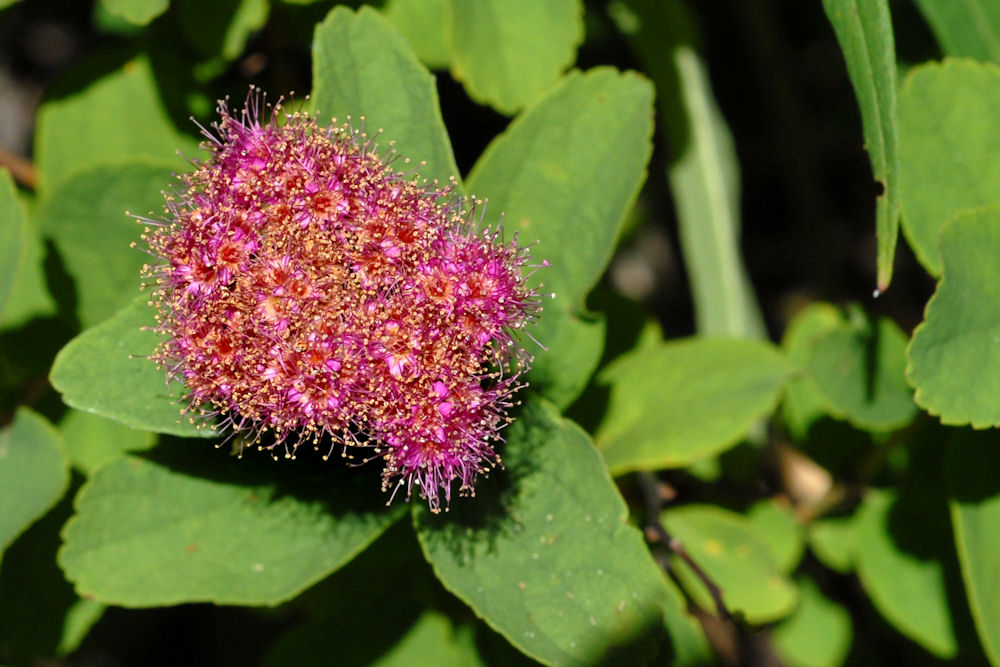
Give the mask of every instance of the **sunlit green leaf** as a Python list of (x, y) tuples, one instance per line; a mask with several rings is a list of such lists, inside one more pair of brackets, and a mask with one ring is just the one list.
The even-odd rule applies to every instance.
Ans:
[(857, 529), (853, 516), (825, 518), (814, 521), (809, 525), (809, 545), (811, 550), (824, 565), (838, 572), (847, 573), (853, 569), (853, 562)]
[[(537, 352), (532, 378), (539, 378), (538, 384), (557, 405), (565, 406), (579, 393), (600, 357), (597, 325), (574, 319), (584, 312), (583, 300), (608, 263), (623, 220), (644, 179), (650, 151), (652, 88), (646, 81), (633, 74), (604, 68), (569, 75), (546, 97), (515, 120), (504, 133), (491, 143), (467, 179), (467, 192), (487, 199), (492, 216), (503, 214), (506, 233), (517, 232), (522, 243), (539, 242), (532, 249), (535, 261), (551, 263), (535, 275), (545, 293), (555, 293), (556, 300), (543, 299), (543, 313), (529, 333), (548, 349)], [(575, 342), (587, 342), (586, 354), (578, 353)], [(530, 340), (525, 347), (535, 352)]]
[(798, 606), (792, 615), (774, 628), (771, 637), (776, 651), (785, 664), (807, 667), (835, 667), (843, 664), (851, 645), (853, 631), (850, 614), (847, 609), (826, 597), (811, 579), (802, 578), (797, 581), (801, 596)]
[(58, 433), (45, 419), (26, 408), (20, 408), (10, 425), (0, 431), (0, 555), (24, 530), (53, 506), (65, 492), (69, 479), (67, 466)]
[(442, 186), (458, 175), (448, 136), (441, 117), (434, 79), (413, 53), (406, 41), (380, 14), (368, 7), (363, 7), (356, 13), (345, 7), (336, 7), (316, 29), (313, 47), (313, 105), (324, 123), (334, 118), (343, 123), (349, 115), (357, 127), (363, 118), (368, 137), (380, 132), (376, 140), (384, 153), (391, 148), (411, 162), (411, 168), (419, 163), (427, 163), (418, 171), (429, 180), (437, 179)]
[(491, 105), (503, 113), (512, 114), (533, 100), (554, 83), (559, 74), (575, 61), (576, 48), (583, 38), (583, 5), (579, 0), (449, 0), (448, 25), (448, 43), (453, 76), (464, 83), (469, 95), (478, 102)]
[(632, 470), (679, 467), (717, 453), (735, 444), (746, 435), (753, 423), (773, 410), (793, 369), (774, 346), (763, 342), (735, 339), (691, 339), (665, 343), (653, 348), (638, 350), (619, 358), (600, 374), (598, 382), (611, 388), (606, 416), (597, 431), (596, 442), (612, 471), (617, 474)]
[(952, 0), (916, 0), (917, 5), (932, 29), (942, 50), (948, 55), (969, 57), (982, 61), (992, 61), (1000, 64), (1000, 6), (992, 0), (963, 0), (959, 3)]
[(208, 426), (198, 427), (181, 411), (186, 402), (182, 398), (182, 386), (175, 384), (167, 385), (165, 373), (145, 357), (152, 353), (158, 336), (148, 328), (155, 324), (154, 311), (147, 303), (147, 297), (141, 296), (110, 319), (73, 339), (57, 356), (50, 375), (53, 386), (63, 394), (63, 401), (73, 407), (121, 422), (133, 428), (190, 437), (213, 437), (217, 434)]
[(874, 176), (884, 190), (876, 201), (877, 273), (878, 289), (885, 290), (891, 281), (899, 221), (899, 194), (897, 186), (898, 163), (896, 106), (897, 102), (897, 76), (894, 38), (888, 0), (823, 0), (823, 6), (837, 36), (861, 112), (864, 134), (864, 144), (870, 159)]
[(9, 172), (0, 168), (0, 229), (4, 230), (0, 238), (0, 321), (2, 321), (8, 298), (26, 252), (27, 233), (24, 210)]
[(793, 571), (801, 559), (805, 546), (805, 530), (796, 517), (793, 508), (786, 502), (782, 503), (774, 499), (766, 499), (757, 502), (747, 511), (746, 518), (751, 526), (756, 530), (770, 550), (782, 572), (788, 573)]
[(1000, 480), (991, 462), (995, 461), (998, 443), (995, 431), (976, 435), (964, 431), (949, 450), (947, 460), (949, 499), (957, 549), (970, 607), (983, 648), (994, 664), (1000, 664)]
[(943, 264), (942, 278), (926, 309), (924, 322), (917, 328), (907, 351), (908, 360), (907, 377), (916, 389), (915, 401), (946, 424), (971, 424), (977, 428), (1000, 425), (1000, 307), (1000, 265), (996, 261), (1000, 248), (1000, 206), (959, 215), (943, 229), (940, 247)]
[(434, 516), (418, 505), (415, 518), (421, 545), (442, 583), (520, 650), (548, 664), (590, 663), (605, 659), (633, 665), (656, 650), (663, 641), (663, 606), (677, 603), (666, 589), (664, 576), (651, 557), (639, 531), (626, 523), (627, 509), (584, 431), (559, 417), (554, 407), (535, 399), (508, 431), (508, 443), (502, 451), (506, 468), (478, 486), (476, 499), (453, 501), (450, 513)]
[[(663, 511), (662, 518), (664, 525), (673, 538), (679, 539), (690, 556), (722, 590), (725, 603), (729, 611), (742, 613), (749, 623), (762, 623), (776, 620), (790, 613), (797, 601), (797, 589), (784, 575), (772, 552), (746, 518), (719, 507), (706, 505), (686, 505)], [(714, 612), (714, 603), (703, 585), (685, 564), (675, 559), (676, 570), (687, 590), (704, 609)]]
[(932, 63), (914, 67), (906, 78), (899, 97), (900, 193), (904, 230), (917, 256), (932, 274), (939, 275), (942, 271), (938, 242), (941, 227), (959, 211), (1000, 202), (1000, 162), (995, 158), (1000, 152), (1000, 68), (991, 64), (981, 64), (966, 60), (949, 59), (942, 64)]
[(123, 456), (128, 452), (147, 450), (156, 443), (156, 435), (150, 431), (133, 429), (121, 423), (94, 414), (74, 409), (70, 409), (60, 421), (58, 427), (64, 441), (68, 457), (75, 467), (87, 474), (91, 474), (104, 465)]
[(448, 0), (388, 0), (383, 10), (385, 17), (398, 31), (404, 35), (417, 56), (427, 67), (436, 68), (448, 67), (449, 61), (446, 30), (446, 13), (448, 9)]
[(139, 292), (141, 267), (152, 259), (139, 248), (129, 247), (133, 243), (139, 243), (143, 227), (126, 212), (143, 215), (162, 210), (163, 191), (176, 183), (170, 167), (146, 162), (128, 162), (119, 165), (94, 167), (78, 172), (64, 181), (39, 208), (37, 215), (43, 234), (52, 240), (67, 271), (74, 280), (78, 315), (82, 327), (86, 328), (106, 320), (133, 300)]
[(169, 0), (102, 0), (103, 5), (110, 13), (136, 25), (145, 25), (165, 11), (169, 5)]
[(400, 516), (401, 507), (386, 511), (381, 500), (363, 492), (361, 486), (377, 488), (375, 480), (330, 464), (318, 470), (291, 469), (257, 454), (257, 461), (220, 460), (220, 453), (205, 445), (205, 451), (177, 469), (130, 456), (104, 466), (82, 487), (75, 504), (76, 514), (66, 526), (58, 562), (81, 595), (123, 606), (157, 606), (197, 601), (233, 604), (273, 605), (290, 598), (350, 560)]
[[(785, 332), (781, 345), (783, 350), (790, 361), (801, 367), (805, 366), (811, 354), (811, 348), (821, 336), (843, 324), (844, 319), (839, 309), (827, 303), (813, 303), (795, 315)], [(790, 382), (786, 390), (782, 405), (782, 414), (786, 426), (796, 441), (803, 442), (808, 438), (810, 427), (818, 420), (827, 414), (827, 403), (810, 377), (801, 377)]]

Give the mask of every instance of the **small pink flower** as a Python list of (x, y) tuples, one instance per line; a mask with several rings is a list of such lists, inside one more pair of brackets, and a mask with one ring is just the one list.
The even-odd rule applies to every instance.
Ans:
[(183, 178), (180, 192), (167, 196), (168, 223), (145, 234), (151, 251), (164, 262), (146, 271), (154, 279), (160, 332), (166, 335), (153, 357), (172, 377), (186, 383), (190, 403), (203, 414), (219, 416), (236, 433), (248, 433), (259, 448), (283, 446), (289, 459), (304, 439), (316, 446), (329, 437), (331, 448), (369, 447), (384, 459), (383, 490), (416, 489), (435, 512), (450, 501), (455, 479), (462, 494), (473, 494), (476, 477), (500, 463), (494, 448), (530, 360), (514, 334), (532, 320), (539, 310), (536, 292), (524, 284), (529, 254), (514, 241), (502, 243), (499, 230), (475, 228), (471, 211), (446, 188), (439, 189), (393, 171), (361, 134), (345, 127), (320, 128), (307, 114), (286, 112), (279, 103), (267, 121), (262, 120), (260, 100), (253, 93), (238, 118), (220, 102), (220, 120), (207, 146), (212, 156)]

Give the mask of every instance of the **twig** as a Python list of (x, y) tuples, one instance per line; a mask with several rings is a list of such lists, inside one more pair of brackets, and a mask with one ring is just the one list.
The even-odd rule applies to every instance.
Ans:
[(648, 541), (665, 545), (670, 551), (687, 564), (708, 590), (715, 604), (718, 617), (723, 620), (732, 622), (734, 620), (724, 602), (722, 590), (712, 579), (690, 556), (681, 541), (668, 533), (660, 519), (660, 512), (664, 506), (673, 496), (672, 490), (660, 482), (652, 473), (640, 472), (636, 474), (645, 505), (646, 517), (646, 525), (645, 534)]
[(15, 180), (22, 186), (29, 189), (35, 189), (37, 181), (37, 173), (35, 167), (30, 161), (8, 152), (0, 148), (0, 167), (4, 167), (8, 169)]

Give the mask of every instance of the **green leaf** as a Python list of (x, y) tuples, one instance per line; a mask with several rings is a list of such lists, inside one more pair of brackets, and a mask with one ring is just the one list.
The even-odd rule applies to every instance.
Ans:
[(770, 635), (774, 648), (783, 663), (800, 667), (835, 667), (843, 664), (851, 646), (853, 631), (850, 614), (844, 607), (828, 599), (819, 589), (811, 579), (801, 578), (797, 581), (801, 595), (799, 603), (793, 615), (775, 627)]
[(169, 7), (169, 0), (102, 0), (103, 5), (110, 13), (136, 25), (145, 25), (164, 12)]
[(785, 573), (791, 573), (800, 561), (805, 548), (805, 529), (796, 517), (793, 509), (787, 501), (783, 502), (776, 499), (764, 499), (751, 506), (746, 515), (746, 519), (770, 550), (781, 571)]
[(68, 457), (74, 466), (89, 476), (105, 464), (120, 458), (128, 452), (141, 451), (151, 448), (156, 442), (155, 434), (149, 431), (133, 429), (123, 424), (83, 411), (70, 409), (60, 422), (58, 427), (64, 441)]
[[(781, 343), (782, 349), (791, 362), (801, 367), (805, 366), (811, 354), (811, 348), (822, 335), (836, 329), (844, 323), (844, 318), (839, 309), (829, 304), (820, 302), (810, 304), (795, 315), (786, 330)], [(793, 438), (798, 442), (806, 442), (812, 425), (827, 414), (827, 403), (813, 381), (808, 377), (801, 377), (790, 382), (786, 390), (782, 405), (782, 416), (786, 426)]]
[(477, 102), (490, 105), (502, 113), (513, 114), (534, 100), (553, 84), (561, 73), (575, 61), (577, 47), (584, 37), (583, 4), (578, 0), (449, 0), (448, 25), (448, 42), (452, 74), (457, 80), (462, 81), (470, 97)]
[(448, 9), (448, 0), (388, 0), (383, 10), (385, 17), (407, 40), (420, 61), (429, 68), (443, 68), (449, 65), (449, 56), (446, 39), (446, 13)]
[(934, 546), (928, 547), (932, 535), (947, 532), (947, 526), (934, 526), (929, 516), (913, 503), (901, 503), (894, 492), (870, 489), (858, 511), (855, 547), (858, 574), (874, 605), (896, 628), (934, 654), (946, 658), (953, 656), (958, 649), (949, 611), (943, 567), (939, 558), (929, 557), (928, 550), (938, 551)]
[(810, 523), (808, 537), (810, 549), (822, 563), (834, 571), (846, 574), (852, 571), (854, 566), (853, 559), (855, 550), (856, 534), (857, 530), (853, 515), (842, 517), (823, 518)]
[(201, 452), (174, 452), (174, 456), (188, 456), (182, 463), (171, 461), (170, 466), (130, 457), (105, 465), (83, 486), (75, 502), (76, 513), (63, 530), (64, 545), (59, 554), (59, 564), (80, 595), (121, 606), (140, 607), (206, 601), (222, 604), (271, 605), (287, 600), (349, 561), (401, 516), (401, 506), (389, 511), (361, 488), (377, 488), (377, 482), (354, 471), (332, 466), (320, 470), (277, 465), (262, 454), (254, 460), (224, 460), (208, 446)]
[(899, 220), (899, 194), (897, 183), (899, 160), (897, 144), (897, 75), (894, 39), (888, 0), (823, 0), (824, 10), (836, 33), (861, 112), (865, 146), (868, 152), (874, 177), (884, 189), (876, 203), (877, 259), (878, 290), (886, 290), (891, 280)]
[(893, 430), (909, 423), (918, 414), (905, 375), (907, 337), (891, 320), (882, 317), (875, 323), (869, 322), (862, 312), (856, 312), (850, 320), (821, 334), (811, 345), (804, 368), (826, 404), (829, 413), (847, 420), (858, 428), (885, 431)]
[(639, 531), (626, 522), (627, 509), (586, 434), (572, 423), (559, 417), (555, 408), (543, 401), (532, 401), (511, 428), (503, 454), (506, 470), (478, 487), (476, 500), (455, 503), (448, 515), (433, 515), (421, 506), (415, 507), (415, 522), (423, 549), (441, 582), (516, 647), (533, 658), (549, 664), (578, 664), (609, 660), (634, 665), (662, 642), (664, 605), (677, 603), (668, 593), (663, 573), (652, 559)]
[(982, 646), (994, 665), (1000, 664), (1000, 491), (995, 466), (987, 464), (996, 460), (997, 442), (996, 432), (973, 434), (966, 431), (949, 448), (946, 460), (950, 508), (958, 554), (969, 603)]
[[(143, 157), (169, 162), (181, 170), (186, 164), (177, 154), (181, 152), (192, 157), (198, 153), (197, 143), (188, 136), (180, 134), (172, 124), (160, 95), (158, 84), (148, 60), (140, 56), (110, 71), (86, 87), (78, 88), (80, 79), (86, 80), (87, 70), (68, 73), (63, 81), (64, 95), (47, 100), (38, 111), (35, 152), (39, 175), (38, 190), (43, 197), (52, 193), (59, 184), (77, 171), (99, 163)], [(86, 64), (88, 68), (102, 71), (110, 64), (97, 59)]]
[(771, 413), (794, 370), (772, 344), (756, 341), (733, 339), (695, 339), (670, 342), (630, 353), (612, 362), (599, 376), (598, 382), (611, 388), (605, 420), (598, 427), (595, 440), (610, 468), (615, 475), (632, 470), (681, 467), (718, 453), (735, 444), (746, 435), (753, 423)]
[(914, 67), (907, 76), (899, 96), (900, 191), (904, 231), (920, 261), (935, 276), (942, 271), (938, 242), (940, 228), (960, 210), (979, 207), (1000, 202), (1000, 162), (995, 158), (1000, 152), (1000, 68), (990, 64), (981, 64), (966, 60), (947, 60), (941, 64), (932, 63)]
[[(746, 518), (717, 506), (701, 505), (687, 505), (665, 510), (661, 517), (665, 527), (672, 537), (680, 540), (691, 557), (723, 591), (723, 598), (729, 611), (742, 613), (749, 623), (764, 623), (782, 618), (790, 613), (797, 601), (797, 589), (783, 574), (772, 552)], [(675, 558), (674, 565), (683, 585), (702, 608), (714, 611), (714, 604), (707, 590), (686, 564)]]
[(12, 239), (6, 242), (20, 247), (16, 270), (9, 283), (2, 283), (6, 288), (6, 302), (0, 314), (0, 327), (13, 328), (26, 324), (32, 320), (54, 315), (57, 311), (57, 306), (48, 289), (46, 277), (43, 272), (43, 264), (45, 252), (37, 222), (33, 217), (25, 218), (22, 204), (19, 200), (16, 206), (7, 209), (8, 222), (14, 235), (20, 233), (20, 240)]
[(0, 320), (2, 320), (13, 285), (21, 266), (27, 240), (27, 233), (24, 208), (18, 197), (14, 183), (7, 169), (0, 169), (0, 229), (4, 230), (0, 240)]
[(435, 179), (443, 186), (452, 178), (458, 178), (458, 171), (440, 112), (434, 77), (419, 62), (402, 36), (375, 10), (364, 6), (356, 13), (343, 6), (335, 8), (316, 29), (313, 47), (313, 107), (325, 118), (334, 117), (342, 122), (349, 116), (357, 124), (362, 118), (370, 136), (379, 129), (378, 142), (383, 152), (387, 152), (393, 141), (392, 149), (414, 164), (424, 162), (419, 174), (429, 180)]
[(251, 35), (265, 25), (269, 12), (269, 0), (174, 0), (181, 28), (189, 42), (201, 56), (208, 57), (219, 56), (225, 61), (234, 60), (244, 52), (247, 41)]
[(191, 419), (182, 415), (182, 386), (176, 383), (167, 384), (165, 374), (146, 358), (156, 346), (158, 336), (149, 328), (155, 325), (154, 311), (147, 303), (147, 297), (140, 297), (109, 320), (79, 335), (63, 348), (56, 357), (50, 376), (53, 386), (63, 394), (63, 401), (69, 406), (115, 420), (134, 428), (189, 437), (214, 437), (218, 434), (208, 425), (196, 426)]
[[(555, 292), (555, 302), (546, 301), (539, 321), (528, 332), (548, 349), (537, 353), (531, 377), (560, 407), (568, 405), (583, 387), (599, 360), (604, 326), (584, 321), (584, 299), (609, 262), (623, 219), (642, 185), (651, 148), (653, 90), (648, 82), (634, 74), (601, 67), (585, 74), (571, 73), (542, 100), (513, 121), (507, 130), (490, 144), (467, 178), (467, 191), (488, 200), (490, 210), (503, 214), (504, 230), (518, 233), (523, 243), (539, 242), (532, 250), (536, 263), (545, 260), (552, 264), (537, 273), (545, 293)], [(576, 344), (585, 342), (590, 353), (578, 355)]]
[(49, 510), (61, 498), (70, 480), (58, 433), (45, 419), (26, 408), (20, 408), (9, 426), (0, 431), (0, 555), (30, 525)]
[(109, 318), (136, 298), (141, 283), (140, 270), (151, 258), (140, 249), (130, 247), (131, 243), (141, 244), (142, 227), (135, 219), (128, 217), (127, 212), (144, 215), (163, 208), (163, 190), (176, 183), (170, 167), (146, 162), (128, 162), (117, 165), (104, 165), (83, 170), (66, 179), (39, 208), (37, 215), (43, 234), (52, 239), (66, 269), (74, 280), (78, 315), (82, 328), (88, 328)]
[(1000, 64), (1000, 5), (990, 0), (964, 0), (958, 3), (951, 0), (916, 0), (917, 5), (932, 29), (945, 55), (970, 57), (983, 62), (992, 61)]
[(706, 66), (696, 46), (691, 18), (683, 5), (675, 0), (628, 0), (625, 4), (630, 13), (619, 17), (619, 26), (628, 34), (656, 84), (660, 125), (665, 129), (672, 157), (668, 170), (670, 186), (674, 196), (684, 260), (691, 283), (698, 332), (707, 335), (764, 338), (767, 332), (739, 251), (740, 221), (739, 166), (731, 134), (713, 96)]
[(1000, 355), (996, 343), (1000, 334), (1000, 283), (996, 258), (1000, 248), (1000, 206), (961, 214), (942, 229), (941, 248), (943, 275), (925, 310), (925, 319), (917, 328), (907, 351), (908, 362), (907, 377), (916, 390), (915, 399), (918, 404), (946, 424), (969, 424), (978, 428), (1000, 425)]

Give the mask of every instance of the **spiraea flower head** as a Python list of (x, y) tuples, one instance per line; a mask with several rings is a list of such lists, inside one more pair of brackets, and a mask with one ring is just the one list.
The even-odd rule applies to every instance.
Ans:
[(181, 178), (180, 188), (166, 196), (166, 221), (151, 224), (144, 235), (151, 253), (163, 261), (147, 268), (163, 340), (152, 357), (173, 378), (185, 383), (191, 410), (218, 418), (240, 439), (291, 458), (304, 441), (325, 453), (366, 451), (384, 459), (383, 490), (414, 492), (414, 486), (434, 511), (449, 503), (456, 480), (460, 492), (472, 494), (476, 478), (499, 463), (495, 448), (531, 358), (519, 344), (519, 332), (539, 311), (536, 292), (526, 285), (529, 254), (513, 239), (504, 243), (499, 228), (484, 227), (473, 203), (455, 196), (453, 184), (442, 188), (393, 170), (394, 157), (383, 158), (363, 131), (346, 126), (320, 127), (310, 115), (275, 105), (269, 113), (253, 90), (242, 112), (234, 114), (220, 101), (220, 120), (206, 136), (210, 156)]

